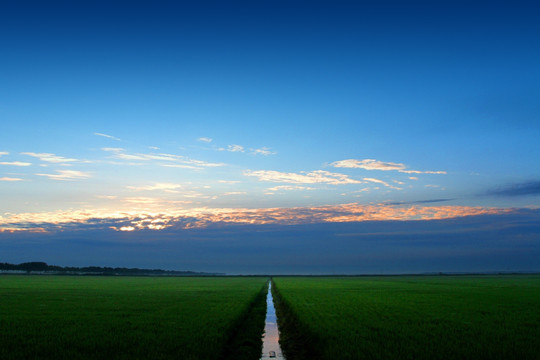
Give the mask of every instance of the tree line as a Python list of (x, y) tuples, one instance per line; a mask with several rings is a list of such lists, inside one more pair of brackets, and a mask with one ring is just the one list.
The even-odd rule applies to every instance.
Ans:
[(138, 268), (112, 267), (101, 267), (97, 266), (79, 267), (68, 266), (64, 267), (55, 265), (49, 265), (44, 262), (25, 262), (20, 264), (0, 263), (0, 271), (23, 271), (27, 273), (37, 272), (41, 272), (63, 274), (84, 274), (107, 275), (143, 275), (166, 276), (186, 276), (209, 275), (220, 275), (222, 274), (187, 271), (168, 270), (156, 269), (142, 269)]

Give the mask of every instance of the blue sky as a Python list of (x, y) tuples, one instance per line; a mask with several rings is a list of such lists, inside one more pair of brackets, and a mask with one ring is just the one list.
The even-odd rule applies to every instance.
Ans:
[(148, 229), (139, 219), (155, 219), (154, 232), (172, 228), (191, 219), (185, 227), (208, 226), (213, 223), (288, 224), (398, 220), (425, 220), (499, 214), (537, 208), (540, 204), (539, 96), (540, 92), (540, 6), (534, 1), (463, 2), (459, 1), (234, 1), (230, 2), (188, 1), (4, 1), (0, 7), (0, 123), (0, 228), (7, 233), (22, 231), (61, 232), (78, 226), (85, 229), (91, 219), (122, 219), (111, 235)]

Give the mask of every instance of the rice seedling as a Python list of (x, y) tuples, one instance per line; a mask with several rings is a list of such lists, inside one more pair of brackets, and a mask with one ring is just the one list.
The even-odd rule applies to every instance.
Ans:
[[(223, 359), (226, 352), (237, 351), (227, 346), (235, 337), (256, 302), (264, 302), (267, 278), (200, 278), (100, 277), (38, 276), (0, 276), (0, 359), (150, 359)], [(264, 308), (256, 312), (261, 317), (264, 327)], [(254, 335), (259, 339), (263, 328), (259, 328), (259, 333)]]
[[(454, 276), (315, 278), (274, 278), (274, 288), (279, 299), (277, 312), (282, 336), (282, 347), (289, 360), (302, 359), (527, 359), (539, 358), (540, 350), (538, 335), (540, 331), (540, 276)], [(304, 349), (298, 349), (299, 342)]]

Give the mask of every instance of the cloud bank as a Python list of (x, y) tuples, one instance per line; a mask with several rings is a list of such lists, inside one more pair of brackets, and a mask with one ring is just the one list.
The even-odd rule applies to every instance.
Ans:
[[(89, 225), (99, 228), (107, 228), (119, 230), (129, 225), (133, 230), (170, 228), (177, 229), (203, 228), (228, 225), (268, 224), (291, 225), (342, 222), (384, 221), (393, 220), (403, 221), (414, 220), (433, 220), (492, 214), (501, 214), (512, 213), (513, 209), (458, 206), (396, 206), (387, 204), (361, 205), (357, 203), (310, 207), (249, 209), (221, 208), (203, 208), (185, 209), (180, 207), (185, 201), (169, 201), (166, 205), (173, 210), (151, 211), (128, 211), (86, 210), (11, 214), (0, 218), (0, 228), (4, 231), (26, 230), (33, 231), (54, 231), (66, 228), (85, 228)], [(155, 198), (137, 197), (131, 199), (135, 204), (150, 205), (156, 202)]]
[[(67, 266), (117, 266), (224, 272), (234, 274), (363, 274), (414, 273), (448, 271), (539, 271), (540, 239), (540, 210), (521, 209), (509, 212), (424, 221), (408, 220), (396, 221), (330, 222), (282, 225), (275, 221), (266, 224), (233, 222), (204, 227), (182, 227), (156, 216), (128, 218), (126, 214), (119, 214), (114, 218), (89, 218), (90, 214), (74, 213), (65, 216), (78, 216), (86, 222), (65, 223), (61, 230), (36, 232), (26, 231), (0, 231), (0, 253), (4, 256), (3, 261), (15, 263), (38, 259), (49, 263)], [(185, 217), (183, 225), (190, 224), (198, 219)], [(231, 217), (240, 211), (236, 210), (229, 213)]]
[(516, 197), (519, 196), (540, 195), (540, 181), (532, 181), (528, 182), (515, 184), (511, 184), (499, 189), (493, 190), (488, 192), (487, 195), (498, 196)]

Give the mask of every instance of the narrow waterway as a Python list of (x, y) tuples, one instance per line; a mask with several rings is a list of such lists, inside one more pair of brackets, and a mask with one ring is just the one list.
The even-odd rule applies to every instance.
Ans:
[(269, 284), (267, 299), (267, 313), (266, 318), (265, 331), (263, 337), (263, 351), (261, 359), (276, 358), (280, 358), (284, 359), (279, 343), (279, 333), (277, 323), (277, 319), (272, 295), (271, 290), (271, 281)]

